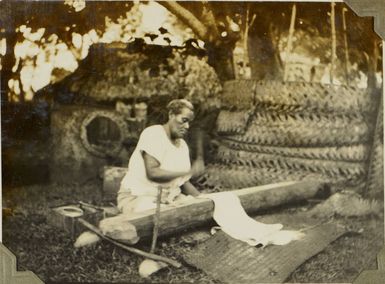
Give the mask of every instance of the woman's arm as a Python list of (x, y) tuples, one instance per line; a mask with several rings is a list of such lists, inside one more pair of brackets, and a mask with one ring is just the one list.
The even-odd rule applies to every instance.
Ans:
[(188, 181), (182, 185), (182, 192), (187, 195), (191, 195), (195, 197), (199, 195), (200, 193), (193, 184), (190, 184), (192, 183)]
[(183, 172), (174, 172), (165, 170), (160, 168), (160, 164), (159, 161), (152, 156), (143, 151), (142, 154), (144, 161), (147, 176), (151, 181), (161, 183), (168, 182), (176, 178), (184, 176), (191, 175), (191, 171)]

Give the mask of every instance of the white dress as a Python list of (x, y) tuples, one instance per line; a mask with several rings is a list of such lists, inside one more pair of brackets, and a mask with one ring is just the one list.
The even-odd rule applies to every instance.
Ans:
[(127, 172), (121, 183), (120, 189), (118, 193), (118, 208), (123, 212), (127, 212), (131, 211), (136, 212), (153, 208), (156, 206), (155, 202), (159, 186), (170, 191), (180, 193), (180, 186), (190, 179), (191, 175), (176, 178), (169, 182), (163, 183), (154, 182), (148, 179), (147, 176), (142, 152), (145, 152), (155, 158), (160, 164), (160, 168), (168, 171), (177, 172), (186, 172), (190, 170), (191, 166), (188, 147), (186, 143), (183, 139), (179, 139), (177, 146), (172, 143), (168, 137), (165, 130), (162, 125), (155, 125), (144, 129), (140, 136), (138, 143), (130, 159)]

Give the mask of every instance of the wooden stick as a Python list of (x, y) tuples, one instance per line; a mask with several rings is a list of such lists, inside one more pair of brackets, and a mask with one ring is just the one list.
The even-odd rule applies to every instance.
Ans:
[(141, 250), (124, 245), (104, 235), (103, 234), (97, 227), (91, 224), (85, 220), (81, 218), (76, 219), (83, 225), (87, 228), (92, 231), (96, 234), (103, 239), (108, 241), (121, 248), (132, 253), (151, 259), (158, 261), (161, 261), (171, 265), (177, 268), (181, 268), (182, 264), (174, 260), (164, 257), (152, 253), (148, 253)]
[(104, 210), (104, 208), (100, 206), (95, 205), (81, 201), (77, 202), (79, 203), (79, 205), (92, 208), (100, 210)]
[(257, 15), (253, 14), (251, 21), (249, 21), (250, 19), (249, 15), (250, 13), (250, 5), (248, 2), (247, 7), (246, 16), (244, 33), (243, 34), (243, 40), (244, 56), (243, 60), (244, 66), (245, 69), (248, 63), (249, 65), (249, 56), (248, 39), (249, 31), (252, 26), (253, 25)]
[(162, 187), (160, 186), (158, 187), (157, 204), (156, 211), (154, 217), (154, 224), (152, 242), (150, 252), (150, 253), (154, 253), (158, 235), (159, 229), (160, 212), (160, 208), (162, 192)]

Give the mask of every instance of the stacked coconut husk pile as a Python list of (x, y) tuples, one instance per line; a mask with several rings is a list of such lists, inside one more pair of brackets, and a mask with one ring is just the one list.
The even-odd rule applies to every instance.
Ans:
[(370, 147), (369, 142), (373, 131), (368, 118), (374, 107), (372, 98), (367, 90), (345, 86), (323, 85), (318, 83), (262, 81), (258, 82), (251, 80), (226, 81), (222, 101), (224, 107), (217, 117), (216, 129), (218, 144), (218, 148), (207, 168), (207, 173), (199, 179), (201, 185), (217, 190), (232, 189), (289, 180), (316, 179), (335, 185), (354, 186), (362, 185), (365, 180)]

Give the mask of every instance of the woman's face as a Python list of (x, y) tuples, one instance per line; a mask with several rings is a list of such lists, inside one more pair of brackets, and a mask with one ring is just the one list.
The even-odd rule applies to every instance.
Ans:
[(171, 138), (183, 138), (186, 134), (189, 128), (190, 124), (190, 123), (194, 118), (194, 112), (187, 108), (183, 108), (180, 114), (170, 114), (169, 118), (169, 122)]

